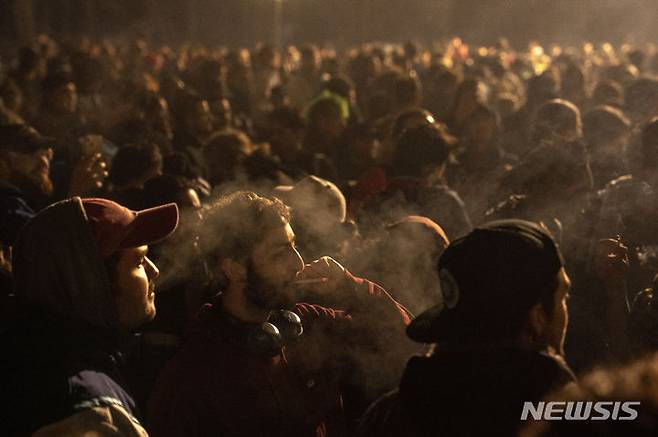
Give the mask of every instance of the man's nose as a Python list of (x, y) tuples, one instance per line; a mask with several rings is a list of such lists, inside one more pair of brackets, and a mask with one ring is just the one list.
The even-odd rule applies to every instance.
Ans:
[(158, 277), (160, 273), (159, 270), (155, 264), (147, 257), (145, 259), (145, 267), (147, 275), (150, 280), (154, 280)]
[(294, 252), (295, 261), (294, 259), (295, 268), (297, 272), (301, 271), (304, 267), (304, 262), (302, 257), (297, 248), (293, 248)]
[(53, 159), (54, 153), (53, 149), (50, 147), (46, 148), (39, 151), (39, 155), (43, 156), (47, 158), (49, 162)]

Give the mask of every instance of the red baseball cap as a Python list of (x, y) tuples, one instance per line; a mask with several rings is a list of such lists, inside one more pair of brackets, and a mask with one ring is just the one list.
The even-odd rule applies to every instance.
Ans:
[(117, 250), (131, 248), (154, 243), (166, 238), (177, 228), (179, 215), (176, 203), (171, 203), (139, 211), (134, 211), (108, 199), (98, 198), (81, 199), (93, 235), (99, 246), (102, 257), (106, 258)]

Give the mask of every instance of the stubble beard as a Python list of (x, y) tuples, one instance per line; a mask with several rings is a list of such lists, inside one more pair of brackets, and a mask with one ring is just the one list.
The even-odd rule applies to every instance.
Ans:
[(247, 299), (251, 304), (260, 309), (269, 311), (283, 309), (290, 309), (294, 307), (295, 303), (294, 295), (287, 290), (285, 286), (277, 286), (270, 283), (256, 270), (251, 260), (247, 262), (247, 282), (245, 291)]

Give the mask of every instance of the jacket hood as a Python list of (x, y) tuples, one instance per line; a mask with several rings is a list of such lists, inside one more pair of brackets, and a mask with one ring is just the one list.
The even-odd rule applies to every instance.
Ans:
[(17, 296), (22, 302), (37, 306), (54, 315), (72, 319), (84, 320), (92, 325), (104, 328), (113, 328), (117, 326), (118, 316), (115, 302), (112, 295), (110, 281), (98, 245), (94, 239), (80, 198), (75, 197), (54, 204), (41, 211), (24, 226), (14, 247), (13, 260), (14, 288)]

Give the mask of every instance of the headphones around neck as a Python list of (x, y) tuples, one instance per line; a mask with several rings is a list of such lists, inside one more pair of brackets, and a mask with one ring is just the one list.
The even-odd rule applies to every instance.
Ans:
[(294, 312), (287, 310), (280, 310), (272, 311), (268, 320), (261, 323), (256, 323), (244, 322), (225, 312), (220, 310), (219, 313), (221, 318), (234, 328), (237, 334), (234, 338), (235, 342), (239, 347), (243, 348), (252, 353), (272, 357), (278, 355), (283, 347), (298, 341), (303, 332), (303, 326), (300, 317)]

